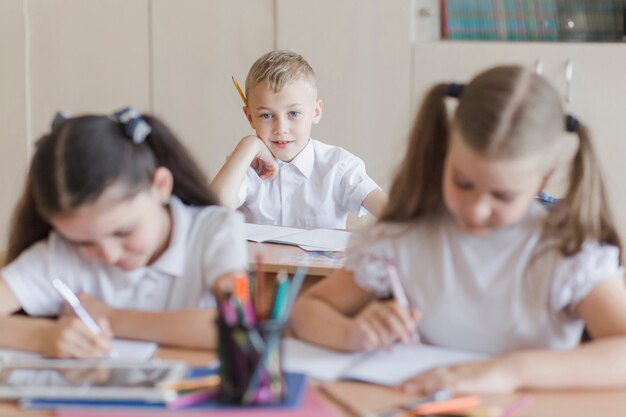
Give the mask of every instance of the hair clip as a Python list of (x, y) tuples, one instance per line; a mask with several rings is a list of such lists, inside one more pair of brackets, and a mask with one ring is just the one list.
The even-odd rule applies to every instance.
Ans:
[(539, 192), (539, 193), (536, 197), (537, 200), (545, 206), (549, 207), (553, 205), (559, 201), (560, 199), (556, 197), (550, 195), (544, 192)]
[(113, 113), (114, 119), (122, 125), (124, 134), (136, 144), (140, 144), (143, 143), (152, 130), (139, 111), (131, 107), (127, 107)]
[(453, 83), (455, 82), (448, 84), (447, 90), (446, 93), (447, 96), (455, 98), (459, 98), (461, 95), (465, 86), (464, 84), (458, 83)]
[(59, 111), (57, 112), (56, 112), (54, 117), (51, 123), (51, 127), (53, 130), (63, 123), (64, 122), (71, 117), (68, 112), (63, 112)]
[(566, 114), (565, 127), (567, 132), (571, 132), (573, 133), (577, 132), (580, 126), (580, 122), (577, 118), (573, 116), (568, 114), (567, 116)]

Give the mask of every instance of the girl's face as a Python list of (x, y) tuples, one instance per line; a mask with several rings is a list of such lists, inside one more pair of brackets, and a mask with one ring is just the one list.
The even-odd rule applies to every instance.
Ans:
[[(169, 210), (162, 204), (169, 196), (171, 189), (154, 183), (151, 187), (134, 196), (123, 198), (125, 190), (123, 185), (111, 185), (96, 201), (82, 206), (68, 216), (53, 216), (50, 220), (55, 230), (66, 239), (76, 245), (83, 256), (96, 261), (113, 265), (124, 270), (133, 270), (150, 264), (160, 256), (168, 245), (171, 231), (171, 222)], [(165, 168), (158, 168), (154, 178), (156, 183), (159, 170), (163, 169), (171, 176)]]
[(516, 158), (487, 158), (468, 147), (457, 134), (452, 134), (444, 166), (443, 185), (443, 197), (448, 210), (453, 214), (462, 229), (473, 234), (485, 234), (497, 228), (511, 225), (522, 219), (530, 204), (541, 189), (547, 179), (545, 168), (545, 158), (540, 154)]
[(266, 80), (248, 91), (248, 107), (244, 109), (251, 126), (277, 159), (287, 162), (291, 161), (308, 143), (313, 125), (318, 123), (321, 117), (322, 109), (322, 101), (317, 99), (315, 89), (308, 81), (298, 80), (290, 84), (286, 85), (278, 92), (273, 92)]

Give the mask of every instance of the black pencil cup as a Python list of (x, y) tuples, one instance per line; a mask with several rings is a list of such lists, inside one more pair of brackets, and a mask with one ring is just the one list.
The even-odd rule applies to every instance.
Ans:
[(220, 363), (220, 372), (221, 382), (218, 398), (220, 402), (235, 404), (257, 405), (274, 404), (280, 403), (286, 397), (286, 386), (282, 366), (281, 335), (285, 325), (284, 321), (269, 320), (254, 326), (246, 327), (239, 324), (231, 326), (225, 322), (221, 315), (217, 318), (218, 334), (218, 355)]

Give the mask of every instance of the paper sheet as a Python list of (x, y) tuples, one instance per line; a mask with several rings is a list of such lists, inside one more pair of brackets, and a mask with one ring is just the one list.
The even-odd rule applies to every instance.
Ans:
[(255, 242), (261, 242), (274, 239), (292, 234), (303, 232), (303, 229), (284, 227), (281, 226), (265, 225), (246, 223), (244, 226), (244, 231), (246, 239), (247, 240)]
[(298, 246), (306, 251), (342, 251), (346, 249), (351, 233), (345, 230), (323, 229), (316, 229), (308, 230), (268, 225), (262, 225), (245, 223), (245, 235), (247, 240), (257, 242), (280, 243)]
[(411, 377), (436, 367), (478, 360), (488, 358), (483, 354), (421, 344), (406, 345), (398, 344), (394, 346), (391, 352), (383, 350), (365, 353), (342, 353), (323, 348), (295, 339), (287, 339), (283, 342), (284, 364), (285, 370), (293, 372), (302, 372), (314, 378), (324, 380), (352, 379), (390, 386), (394, 386)]
[[(149, 360), (154, 354), (158, 346), (157, 343), (122, 339), (116, 339), (111, 342), (112, 351), (113, 353), (110, 358), (106, 358), (106, 360)], [(10, 349), (0, 349), (0, 359), (5, 360), (10, 358), (27, 359), (41, 357), (38, 354), (26, 351)]]

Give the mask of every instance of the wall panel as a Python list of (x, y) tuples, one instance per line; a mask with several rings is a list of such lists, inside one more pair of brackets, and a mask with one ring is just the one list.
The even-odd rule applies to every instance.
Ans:
[(50, 121), (55, 111), (64, 110), (75, 114), (85, 112), (109, 112), (122, 106), (131, 105), (143, 110), (148, 110), (150, 105), (149, 76), (148, 0), (110, 0), (104, 1), (84, 0), (29, 1), (31, 26), (33, 134), (35, 138), (48, 130)]
[(154, 111), (168, 122), (190, 148), (207, 173), (212, 176), (217, 172), (240, 138), (252, 132), (242, 111), (242, 103), (231, 81), (233, 75), (243, 85), (248, 69), (259, 56), (274, 48), (274, 9), (272, 0), (187, 0), (183, 3), (166, 0), (152, 0), (152, 20), (154, 95)]
[(27, 134), (25, 56), (24, 7), (23, 0), (0, 0), (0, 251), (5, 249), (8, 239), (9, 221), (11, 213), (22, 187), (27, 163)]
[(395, 165), (404, 146), (409, 123), (412, 117), (409, 113), (411, 52), (410, 41), (410, 2), (406, 0), (399, 1), (361, 0), (319, 0), (312, 2), (285, 0), (277, 0), (277, 15), (276, 32), (278, 48), (291, 49), (303, 55), (311, 64), (317, 74), (319, 95), (324, 103), (323, 118), (311, 133), (314, 137), (326, 142), (344, 147), (364, 159), (369, 173), (384, 189), (389, 184)]

